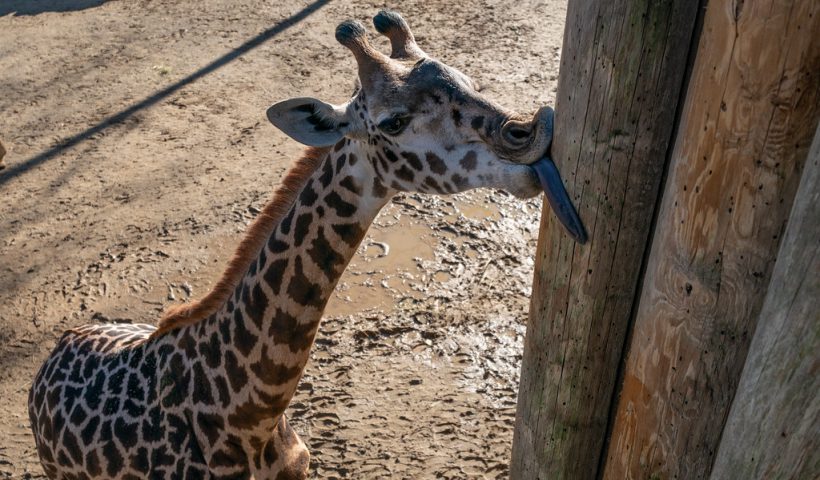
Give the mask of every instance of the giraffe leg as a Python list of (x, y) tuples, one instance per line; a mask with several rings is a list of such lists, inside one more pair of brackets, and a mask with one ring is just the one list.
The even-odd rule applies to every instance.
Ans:
[(309, 452), (305, 444), (288, 423), (284, 414), (283, 415), (274, 435), (282, 461), (283, 471), (287, 473), (284, 479), (303, 480), (308, 478), (308, 471), (310, 456)]
[(257, 480), (265, 479), (286, 480), (306, 480), (308, 476), (308, 471), (310, 455), (306, 446), (287, 422), (286, 417), (282, 415), (272, 435), (262, 447), (255, 452), (253, 466), (253, 477)]

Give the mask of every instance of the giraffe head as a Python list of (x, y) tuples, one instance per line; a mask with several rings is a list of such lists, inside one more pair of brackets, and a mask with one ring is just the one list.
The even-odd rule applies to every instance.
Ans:
[(383, 55), (369, 44), (365, 28), (357, 21), (345, 21), (336, 28), (336, 39), (353, 53), (358, 66), (358, 87), (353, 97), (343, 105), (332, 105), (313, 98), (296, 98), (277, 103), (268, 109), (267, 116), (274, 125), (299, 142), (313, 146), (332, 146), (347, 137), (363, 146), (378, 178), (393, 190), (448, 194), (478, 187), (501, 188), (519, 197), (528, 198), (557, 185), (563, 196), (559, 199), (574, 212), (556, 170), (544, 172), (532, 167), (547, 153), (552, 138), (552, 108), (542, 107), (533, 115), (521, 115), (502, 108), (479, 92), (474, 81), (458, 70), (428, 56), (417, 44), (406, 22), (398, 13), (381, 11), (372, 19), (377, 31), (389, 38), (391, 45), (391, 56)]

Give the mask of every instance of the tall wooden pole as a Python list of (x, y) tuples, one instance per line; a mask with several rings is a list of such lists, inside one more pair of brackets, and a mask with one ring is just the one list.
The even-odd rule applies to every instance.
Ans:
[[(820, 92), (820, 4), (815, 0), (709, 0), (658, 219), (630, 343), (603, 476), (607, 480), (659, 478), (700, 479), (708, 477), (770, 279), (776, 255), (818, 119)], [(732, 474), (724, 478), (749, 478)]]
[(547, 206), (543, 209), (530, 316), (525, 344), (510, 477), (517, 480), (595, 478), (606, 430), (614, 387), (666, 159), (668, 155), (699, 3), (692, 0), (571, 0), (568, 7), (557, 96), (553, 155), (590, 235), (589, 245), (579, 246), (568, 237)]
[(722, 437), (711, 479), (718, 480), (727, 478), (760, 479), (807, 479), (820, 477), (820, 341), (820, 129), (818, 127), (796, 197), (749, 353)]

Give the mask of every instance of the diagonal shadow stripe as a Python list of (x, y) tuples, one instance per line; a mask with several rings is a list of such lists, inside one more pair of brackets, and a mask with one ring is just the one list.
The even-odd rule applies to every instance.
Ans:
[(257, 35), (236, 48), (182, 79), (121, 111), (103, 120), (96, 125), (82, 132), (63, 140), (57, 145), (33, 157), (11, 166), (0, 172), (0, 186), (32, 169), (59, 154), (77, 145), (92, 136), (112, 126), (122, 122), (134, 113), (152, 106), (187, 85), (222, 67), (255, 48), (303, 20), (330, 2), (330, 0), (316, 0), (298, 12)]

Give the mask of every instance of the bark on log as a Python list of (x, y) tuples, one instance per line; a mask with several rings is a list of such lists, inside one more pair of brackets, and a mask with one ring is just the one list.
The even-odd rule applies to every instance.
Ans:
[(820, 342), (820, 218), (820, 128), (818, 128), (796, 197), (749, 354), (721, 441), (711, 479), (718, 480), (730, 478), (757, 479), (807, 479), (820, 477)]
[(526, 335), (510, 477), (521, 480), (594, 478), (602, 450), (617, 372), (650, 230), (665, 161), (668, 155), (699, 3), (691, 0), (576, 0), (569, 3), (557, 96), (555, 137), (552, 152), (591, 238), (587, 246), (576, 245), (566, 234), (546, 204), (543, 209), (528, 330)]
[(631, 339), (603, 476), (607, 480), (658, 478), (698, 479), (708, 477), (767, 289), (778, 248), (818, 118), (818, 87), (820, 83), (820, 4), (815, 0), (710, 0), (706, 15), (674, 150)]

